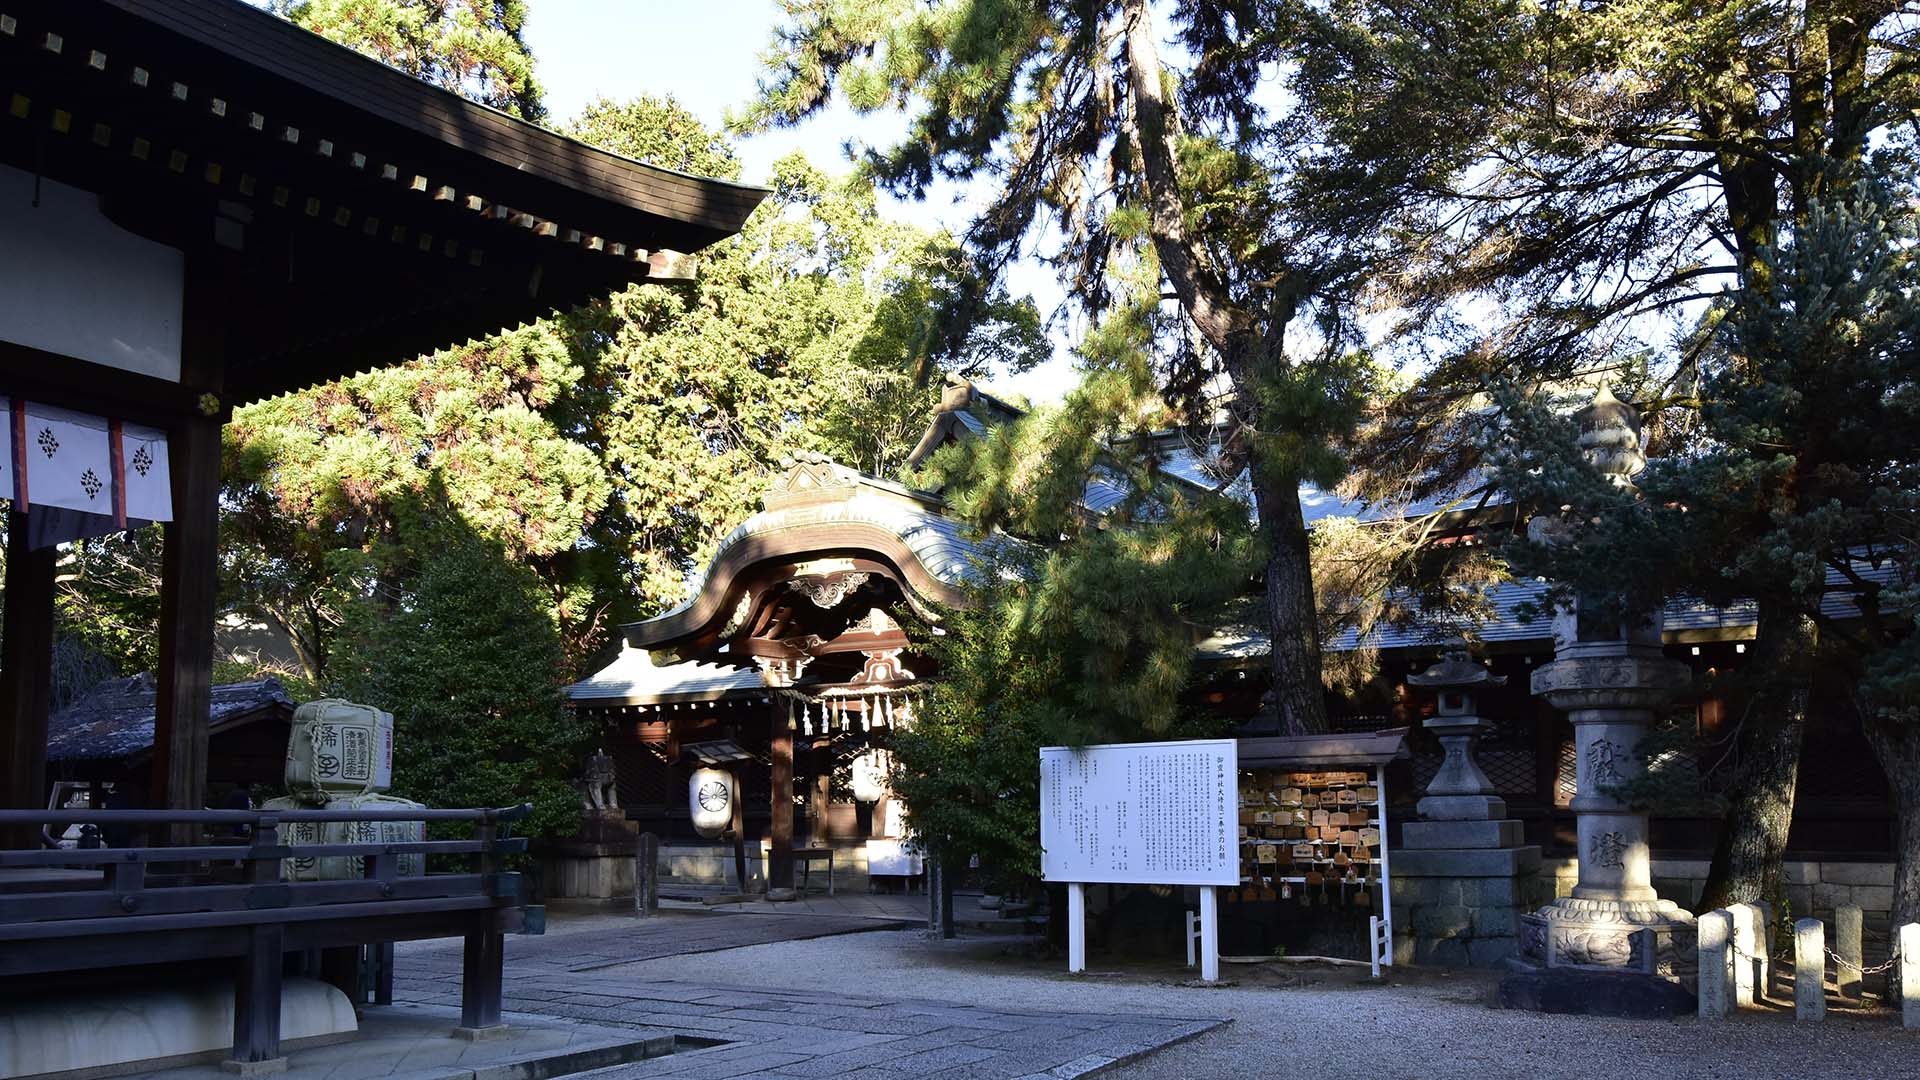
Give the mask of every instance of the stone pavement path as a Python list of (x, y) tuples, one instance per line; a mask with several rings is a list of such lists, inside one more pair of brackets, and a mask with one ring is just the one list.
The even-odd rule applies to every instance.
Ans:
[[(623, 914), (551, 921), (548, 934), (536, 936), (510, 935), (506, 940), (506, 960), (510, 974), (526, 965), (558, 965), (577, 973), (636, 961), (777, 942), (901, 928), (904, 921), (884, 921), (869, 917), (810, 916), (803, 918), (785, 915), (685, 913), (664, 913), (644, 920)], [(457, 972), (459, 943), (441, 943), (440, 950), (454, 957)]]
[[(612, 966), (643, 959), (887, 927), (868, 918), (848, 927), (817, 917), (665, 913), (651, 920), (611, 915), (551, 922), (545, 937), (508, 937), (506, 1011), (567, 1017), (598, 1025), (725, 1043), (586, 1074), (598, 1080), (780, 1078), (845, 1076), (866, 1079), (1078, 1077), (1214, 1029), (1221, 1020), (1047, 1011), (1007, 1011), (928, 1000), (857, 998), (817, 991), (645, 979), (611, 970)], [(399, 946), (395, 1000), (448, 1006), (459, 1002), (460, 943), (419, 942)]]

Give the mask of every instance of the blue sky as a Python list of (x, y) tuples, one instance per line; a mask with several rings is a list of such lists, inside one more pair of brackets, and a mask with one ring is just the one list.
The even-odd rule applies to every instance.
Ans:
[[(529, 5), (527, 33), (553, 122), (563, 123), (600, 95), (618, 100), (643, 94), (669, 94), (717, 128), (727, 110), (753, 98), (760, 69), (758, 56), (768, 45), (781, 12), (770, 0), (537, 0)], [(817, 165), (834, 171), (848, 168), (843, 147), (849, 140), (866, 145), (888, 146), (906, 127), (898, 115), (859, 116), (838, 104), (800, 127), (745, 139), (738, 143), (746, 181), (764, 181), (774, 161), (797, 148)], [(943, 191), (918, 204), (884, 198), (891, 216), (931, 227), (945, 226), (957, 231), (969, 220), (968, 198), (978, 195), (962, 187)], [(1038, 401), (1056, 400), (1074, 381), (1063, 343), (1056, 343), (1056, 359), (1021, 377), (995, 381), (996, 388), (1021, 392)], [(1048, 270), (1032, 264), (1014, 269), (1013, 288), (1034, 295), (1045, 315), (1059, 302), (1063, 293)]]

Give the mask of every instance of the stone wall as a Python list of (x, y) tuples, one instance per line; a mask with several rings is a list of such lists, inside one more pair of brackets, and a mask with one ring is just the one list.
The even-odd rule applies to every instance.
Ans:
[(1395, 962), (1452, 967), (1495, 968), (1519, 953), (1519, 919), (1553, 897), (1553, 878), (1541, 872), (1538, 847), (1432, 851), (1402, 849), (1390, 853)]
[[(1873, 862), (1788, 860), (1784, 866), (1791, 918), (1812, 917), (1832, 922), (1836, 907), (1855, 905), (1863, 910), (1869, 931), (1886, 932), (1892, 903), (1894, 864)], [(1706, 859), (1666, 859), (1655, 857), (1652, 863), (1653, 881), (1661, 896), (1691, 910), (1697, 906), (1710, 866)], [(1569, 896), (1578, 874), (1574, 858), (1568, 857), (1545, 859), (1541, 873), (1551, 881), (1554, 896)]]

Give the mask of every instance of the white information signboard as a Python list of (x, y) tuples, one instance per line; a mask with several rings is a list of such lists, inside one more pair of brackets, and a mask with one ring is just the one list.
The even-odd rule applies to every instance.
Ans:
[(1044, 880), (1069, 884), (1069, 970), (1085, 971), (1085, 884), (1200, 885), (1201, 977), (1209, 982), (1218, 978), (1217, 886), (1239, 886), (1237, 741), (1229, 739), (1043, 748), (1040, 753), (1042, 867)]
[(1041, 839), (1043, 879), (1055, 882), (1239, 886), (1240, 876), (1237, 831), (1237, 741), (1225, 739), (1100, 745), (1083, 748), (1050, 747), (1041, 749)]

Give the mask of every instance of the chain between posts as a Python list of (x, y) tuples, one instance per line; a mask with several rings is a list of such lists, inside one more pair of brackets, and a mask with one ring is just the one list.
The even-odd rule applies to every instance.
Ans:
[[(1864, 975), (1881, 973), (1890, 970), (1898, 964), (1901, 958), (1897, 943), (1892, 949), (1890, 956), (1884, 963), (1871, 967), (1863, 967), (1841, 957), (1830, 947), (1824, 947), (1825, 954), (1839, 967), (1850, 968)], [(1757, 955), (1733, 945), (1732, 950), (1737, 959), (1752, 960), (1765, 958), (1775, 963), (1789, 959), (1793, 956), (1793, 949), (1783, 948), (1767, 957)]]
[(1842, 966), (1855, 970), (1863, 975), (1880, 973), (1889, 970), (1898, 964), (1900, 957), (1897, 947), (1887, 961), (1874, 967), (1862, 967), (1840, 957), (1830, 947), (1825, 950), (1829, 958), (1833, 960), (1837, 966)]

